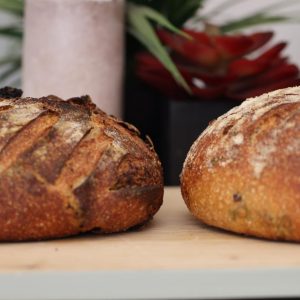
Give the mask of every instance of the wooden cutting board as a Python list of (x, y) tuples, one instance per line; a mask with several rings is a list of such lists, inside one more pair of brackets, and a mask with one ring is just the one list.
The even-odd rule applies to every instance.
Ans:
[(159, 212), (149, 224), (137, 230), (121, 234), (107, 235), (84, 235), (72, 238), (42, 242), (12, 243), (0, 243), (0, 299), (18, 298), (23, 299), (64, 299), (110, 299), (173, 298), (206, 298), (210, 297), (221, 298), (231, 297), (300, 296), (300, 245), (295, 243), (274, 242), (241, 236), (214, 229), (201, 224), (188, 212), (177, 187), (165, 189), (164, 204)]

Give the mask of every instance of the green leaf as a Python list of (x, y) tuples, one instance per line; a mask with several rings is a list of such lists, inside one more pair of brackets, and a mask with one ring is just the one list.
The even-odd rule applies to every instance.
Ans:
[(130, 25), (129, 32), (134, 36), (164, 65), (166, 69), (170, 72), (177, 83), (190, 92), (190, 88), (180, 73), (167, 51), (161, 43), (156, 34), (152, 26), (144, 12), (141, 7), (131, 4), (128, 8), (128, 21)]
[(129, 4), (131, 3), (146, 6), (156, 10), (161, 14), (165, 16), (171, 23), (179, 27), (181, 27), (188, 20), (194, 16), (197, 10), (201, 7), (205, 0), (126, 0)]
[[(288, 1), (284, 0), (282, 1), (278, 1), (275, 3), (270, 4), (272, 5), (263, 6), (253, 13), (245, 17), (228, 22), (220, 26), (221, 32), (226, 33), (243, 29), (254, 26), (281, 22), (292, 21), (297, 21), (289, 15), (279, 14), (270, 13), (282, 8), (286, 8), (297, 3), (299, 4), (299, 0), (290, 0)], [(204, 21), (214, 17), (220, 14), (229, 9), (233, 6), (240, 4), (242, 2), (239, 0), (225, 0), (217, 6), (207, 14), (201, 18), (197, 18), (198, 22), (200, 20)]]
[(222, 33), (226, 33), (243, 29), (254, 26), (265, 24), (283, 22), (291, 20), (291, 18), (287, 16), (275, 16), (269, 15), (271, 16), (261, 13), (253, 15), (247, 17), (232, 21), (229, 22), (221, 26), (220, 29)]
[(9, 57), (4, 57), (0, 58), (0, 66), (2, 66), (8, 64), (15, 63), (20, 65), (20, 61), (21, 61), (20, 57), (15, 57), (7, 56)]
[(23, 35), (22, 29), (18, 26), (9, 26), (5, 27), (0, 27), (0, 35), (10, 37), (19, 38), (17, 39), (22, 39)]
[(145, 6), (141, 6), (137, 9), (139, 9), (140, 13), (144, 15), (144, 17), (151, 19), (151, 20), (156, 22), (163, 27), (164, 27), (177, 34), (183, 36), (187, 38), (192, 38), (187, 34), (182, 31), (175, 26), (162, 15), (158, 12), (153, 9), (150, 8)]
[(24, 10), (24, 1), (22, 0), (0, 0), (0, 10), (2, 10), (13, 14), (19, 16), (23, 16)]

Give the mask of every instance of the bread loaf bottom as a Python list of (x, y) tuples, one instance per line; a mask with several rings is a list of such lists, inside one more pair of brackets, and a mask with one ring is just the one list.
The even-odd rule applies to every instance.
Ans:
[(28, 98), (20, 98), (21, 91), (8, 88), (0, 90), (0, 241), (35, 240), (63, 237), (96, 230), (106, 233), (123, 231), (150, 220), (162, 204), (163, 192), (163, 182), (161, 165), (149, 139), (144, 142), (140, 137), (136, 128), (104, 113), (93, 104), (88, 96), (74, 98), (64, 101), (54, 96), (50, 96), (38, 99)]
[(185, 202), (192, 213), (204, 223), (239, 233), (272, 239), (299, 241), (300, 237), (300, 87), (279, 90), (258, 97), (249, 99), (216, 120), (204, 131), (191, 148), (184, 165), (181, 177), (182, 192)]

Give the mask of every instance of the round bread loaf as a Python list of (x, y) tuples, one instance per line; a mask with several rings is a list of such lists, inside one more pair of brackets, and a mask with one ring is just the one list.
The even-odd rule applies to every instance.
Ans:
[(204, 223), (235, 232), (260, 237), (271, 239), (300, 241), (300, 87), (294, 87), (275, 91), (258, 97), (249, 99), (212, 122), (196, 141), (191, 148), (186, 159), (181, 176), (181, 185), (183, 198), (191, 212)]
[(15, 89), (0, 89), (0, 241), (30, 240), (62, 237), (95, 230), (106, 233), (122, 231), (145, 222), (152, 218), (162, 204), (163, 192), (163, 182), (161, 165), (149, 138), (145, 143), (140, 137), (136, 128), (104, 113), (93, 104), (88, 96), (74, 98), (64, 101), (54, 96), (36, 99), (32, 98), (20, 98), (21, 93)]

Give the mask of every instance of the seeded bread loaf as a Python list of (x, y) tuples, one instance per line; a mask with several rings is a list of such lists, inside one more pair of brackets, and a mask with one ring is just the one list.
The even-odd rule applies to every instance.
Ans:
[(107, 233), (122, 231), (145, 222), (152, 218), (162, 204), (163, 190), (162, 169), (157, 156), (149, 139), (145, 142), (140, 138), (136, 128), (104, 113), (93, 104), (88, 96), (74, 98), (64, 101), (54, 96), (36, 99), (30, 98), (20, 98), (21, 94), (17, 89), (1, 89), (0, 95), (0, 240), (8, 241), (44, 239), (68, 236), (95, 230)]
[(272, 239), (276, 239), (300, 241), (300, 87), (294, 87), (275, 91), (246, 101), (211, 123), (192, 146), (185, 162), (181, 176), (182, 194), (187, 205), (191, 212), (204, 223), (239, 233)]

